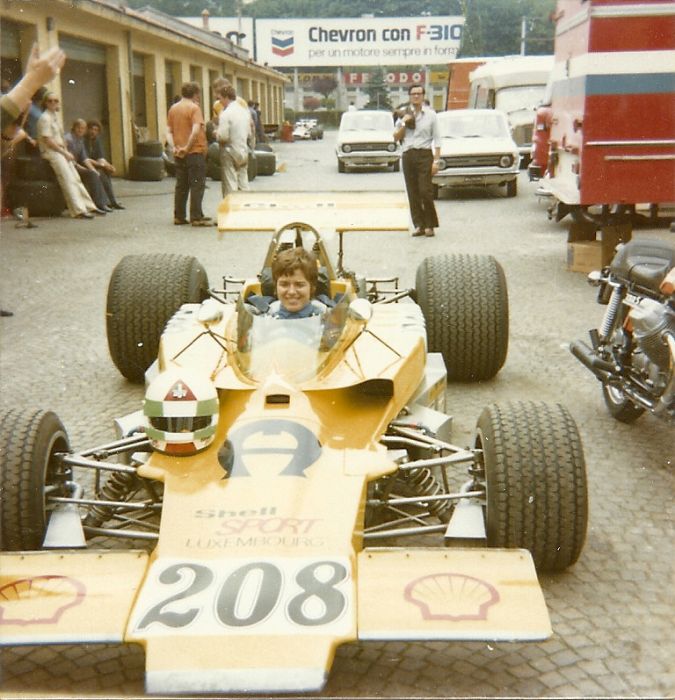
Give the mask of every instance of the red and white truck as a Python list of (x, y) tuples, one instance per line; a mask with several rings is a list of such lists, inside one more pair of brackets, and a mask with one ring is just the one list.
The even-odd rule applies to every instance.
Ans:
[(652, 215), (675, 201), (675, 2), (667, 0), (558, 0), (556, 12), (555, 61), (552, 77), (551, 109), (552, 115), (547, 176), (542, 182), (555, 199), (550, 211), (559, 220), (569, 213), (578, 220), (596, 223), (600, 227), (610, 224), (630, 223), (637, 209), (648, 208)]

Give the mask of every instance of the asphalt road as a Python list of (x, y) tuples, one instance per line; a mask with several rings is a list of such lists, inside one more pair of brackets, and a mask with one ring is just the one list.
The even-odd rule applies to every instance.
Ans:
[[(590, 490), (590, 521), (586, 546), (577, 564), (562, 575), (540, 577), (554, 628), (553, 638), (541, 644), (429, 643), (368, 642), (344, 645), (338, 651), (323, 697), (672, 697), (675, 693), (673, 626), (673, 464), (675, 445), (672, 428), (647, 415), (630, 427), (614, 421), (604, 409), (599, 384), (571, 355), (565, 345), (598, 325), (602, 311), (583, 275), (566, 270), (566, 224), (547, 220), (545, 203), (537, 200), (534, 186), (521, 172), (518, 197), (509, 200), (499, 188), (447, 195), (437, 203), (441, 225), (435, 239), (421, 239), (395, 232), (350, 234), (346, 243), (345, 265), (368, 276), (399, 276), (402, 286), (413, 286), (416, 267), (425, 256), (449, 251), (493, 254), (504, 267), (509, 287), (511, 322), (509, 356), (497, 378), (480, 384), (448, 386), (447, 408), (454, 417), (455, 444), (469, 445), (480, 409), (489, 402), (528, 399), (565, 403), (576, 419), (584, 443)], [(116, 188), (127, 209), (95, 220), (39, 219), (37, 229), (15, 228), (13, 221), (2, 220), (0, 306), (15, 313), (0, 320), (1, 409), (16, 406), (50, 408), (60, 415), (76, 448), (91, 446), (112, 437), (112, 417), (138, 409), (143, 390), (121, 379), (108, 357), (104, 316), (107, 285), (112, 269), (124, 254), (159, 252), (194, 253), (205, 266), (212, 284), (219, 285), (223, 275), (252, 276), (261, 264), (269, 237), (250, 233), (217, 234), (215, 229), (172, 226), (172, 179), (156, 183), (115, 182)], [(2, 649), (1, 695), (143, 695), (143, 655), (139, 647), (74, 645), (50, 648), (30, 647)], [(254, 180), (252, 188), (259, 191), (403, 190), (402, 174), (387, 172), (337, 173), (333, 131), (322, 141), (275, 145), (283, 172)], [(206, 214), (214, 214), (220, 199), (220, 183), (210, 182), (205, 199)], [(673, 240), (667, 228), (644, 228), (634, 236)]]

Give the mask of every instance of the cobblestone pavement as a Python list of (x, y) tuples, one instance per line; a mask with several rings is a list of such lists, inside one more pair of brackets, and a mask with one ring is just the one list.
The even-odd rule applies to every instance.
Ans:
[[(469, 445), (480, 408), (492, 401), (532, 399), (566, 403), (577, 421), (584, 444), (590, 488), (590, 521), (586, 546), (578, 563), (564, 574), (540, 578), (555, 629), (552, 639), (540, 644), (478, 643), (351, 643), (339, 648), (323, 697), (606, 697), (672, 697), (675, 693), (673, 625), (673, 460), (675, 449), (672, 428), (647, 415), (630, 427), (616, 422), (605, 412), (598, 383), (570, 354), (565, 345), (598, 324), (602, 311), (583, 275), (566, 271), (566, 224), (547, 221), (544, 204), (534, 196), (535, 186), (521, 173), (519, 197), (507, 200), (498, 188), (447, 196), (437, 204), (442, 225), (435, 239), (415, 239), (400, 233), (355, 234), (346, 241), (346, 264), (371, 276), (400, 275), (402, 285), (413, 286), (416, 266), (425, 255), (451, 251), (491, 253), (503, 264), (509, 285), (511, 320), (509, 358), (496, 379), (477, 385), (450, 385), (447, 394), (448, 409), (455, 417), (455, 443)], [(89, 221), (39, 219), (37, 229), (14, 228), (14, 222), (2, 221), (0, 307), (14, 311), (14, 317), (0, 319), (1, 405), (50, 408), (60, 415), (77, 449), (110, 439), (113, 417), (138, 408), (143, 389), (123, 381), (109, 360), (105, 335), (104, 309), (108, 281), (113, 267), (124, 254), (158, 251), (196, 254), (216, 286), (224, 273), (249, 277), (260, 265), (268, 238), (259, 234), (229, 234), (220, 241), (215, 229), (172, 226), (172, 179), (156, 183), (115, 182), (127, 210)], [(2, 694), (99, 696), (142, 695), (144, 656), (139, 646), (75, 645), (2, 649)], [(324, 141), (274, 145), (286, 172), (255, 180), (252, 188), (260, 191), (317, 189), (388, 190), (404, 187), (400, 173), (337, 173), (331, 131)], [(210, 182), (204, 203), (212, 215), (220, 199), (219, 183)], [(644, 228), (634, 236), (674, 240), (667, 228)]]

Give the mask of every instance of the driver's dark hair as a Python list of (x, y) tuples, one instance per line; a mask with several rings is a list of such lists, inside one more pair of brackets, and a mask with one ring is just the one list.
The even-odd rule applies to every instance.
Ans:
[(278, 253), (272, 263), (272, 274), (275, 287), (280, 277), (293, 275), (296, 270), (300, 270), (309, 283), (312, 297), (314, 294), (317, 286), (318, 270), (316, 257), (312, 252), (308, 251), (301, 247), (290, 248)]

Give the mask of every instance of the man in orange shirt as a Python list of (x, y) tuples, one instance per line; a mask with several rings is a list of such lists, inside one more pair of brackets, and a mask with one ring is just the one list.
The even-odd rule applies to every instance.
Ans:
[(195, 82), (183, 83), (181, 90), (182, 99), (170, 108), (167, 119), (167, 140), (173, 151), (176, 170), (176, 180), (174, 202), (174, 225), (187, 224), (186, 213), (188, 193), (190, 197), (190, 223), (194, 226), (212, 226), (212, 219), (203, 215), (202, 206), (206, 177), (206, 159), (207, 145), (204, 120), (199, 104), (200, 100), (200, 86)]

